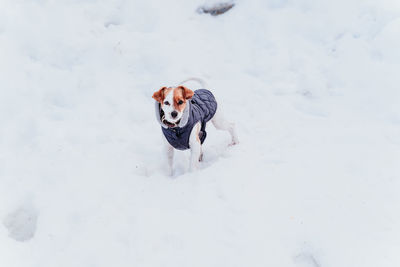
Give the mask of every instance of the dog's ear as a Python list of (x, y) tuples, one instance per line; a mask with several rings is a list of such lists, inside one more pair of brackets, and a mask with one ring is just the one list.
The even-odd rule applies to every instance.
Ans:
[(162, 103), (162, 102), (164, 98), (164, 92), (166, 88), (167, 90), (167, 87), (162, 87), (161, 89), (157, 91), (153, 94), (152, 98), (161, 103)]
[(184, 86), (179, 86), (179, 89), (180, 87), (183, 91), (183, 95), (185, 99), (191, 99), (193, 97), (194, 93), (193, 91)]

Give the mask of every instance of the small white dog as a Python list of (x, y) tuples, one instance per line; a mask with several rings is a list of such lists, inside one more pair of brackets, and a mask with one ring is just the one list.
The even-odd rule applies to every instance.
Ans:
[[(176, 87), (163, 87), (154, 93), (152, 97), (156, 100), (156, 117), (162, 128), (163, 133), (165, 137), (165, 143), (169, 172), (172, 176), (173, 171), (172, 167), (173, 163), (174, 148), (181, 150), (191, 149), (190, 166), (190, 170), (192, 171), (198, 168), (198, 162), (202, 160), (202, 151), (201, 147), (206, 137), (206, 123), (211, 120), (216, 129), (225, 130), (230, 133), (232, 140), (231, 145), (237, 144), (238, 140), (234, 124), (229, 122), (224, 119), (221, 113), (217, 108), (217, 103), (212, 93), (208, 90), (204, 89), (200, 89), (193, 91), (181, 85)], [(179, 84), (182, 84), (188, 81), (193, 80), (198, 81), (204, 88), (204, 82), (196, 78), (191, 78)]]

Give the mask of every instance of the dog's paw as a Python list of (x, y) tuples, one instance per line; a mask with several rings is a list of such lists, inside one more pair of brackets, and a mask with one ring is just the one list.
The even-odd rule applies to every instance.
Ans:
[(232, 141), (228, 146), (230, 147), (236, 145), (240, 144), (239, 143), (239, 141)]

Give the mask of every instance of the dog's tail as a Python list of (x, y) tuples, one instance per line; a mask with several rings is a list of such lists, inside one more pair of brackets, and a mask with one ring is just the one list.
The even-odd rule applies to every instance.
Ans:
[(182, 85), (187, 82), (191, 81), (195, 81), (199, 83), (203, 89), (207, 88), (207, 84), (203, 79), (194, 77), (190, 77), (192, 78), (189, 78), (179, 83), (179, 85)]

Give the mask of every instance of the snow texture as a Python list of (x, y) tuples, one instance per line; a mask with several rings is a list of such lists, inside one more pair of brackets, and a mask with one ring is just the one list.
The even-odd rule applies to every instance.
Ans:
[[(338, 0), (334, 1), (284, 0), (236, 0), (234, 8), (217, 17), (196, 12), (199, 7), (218, 5), (217, 1), (189, 0), (151, 1), (99, 0), (0, 0), (0, 267), (19, 267), (199, 266), (362, 267), (400, 267), (400, 89), (400, 5), (398, 0)], [(164, 86), (171, 86), (189, 77), (199, 77), (205, 79), (227, 118), (236, 123), (240, 141), (239, 146), (229, 147), (230, 135), (207, 126), (208, 135), (204, 147), (204, 160), (197, 172), (188, 172), (189, 151), (176, 153), (173, 177), (167, 177), (161, 129), (154, 116), (153, 92)]]

